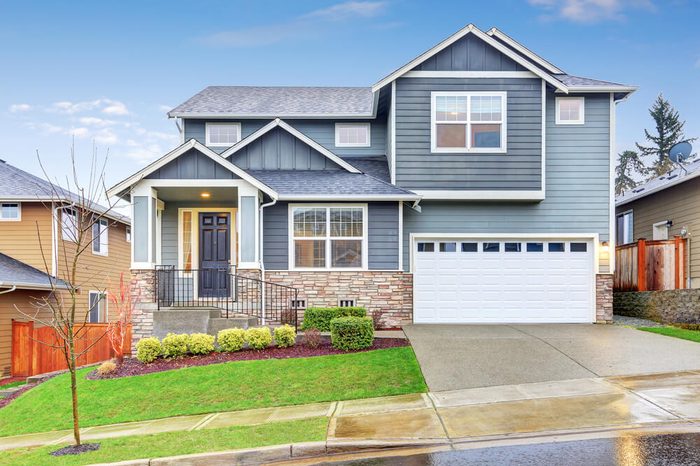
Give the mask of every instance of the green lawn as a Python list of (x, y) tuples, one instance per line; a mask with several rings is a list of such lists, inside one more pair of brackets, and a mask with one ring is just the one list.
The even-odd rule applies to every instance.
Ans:
[(675, 327), (670, 327), (639, 327), (638, 329), (640, 330), (663, 335), (692, 341), (696, 342), (700, 342), (700, 331), (694, 330), (688, 330)]
[[(83, 378), (91, 369), (81, 370), (79, 380), (80, 414), (82, 427), (159, 418), (171, 416), (300, 404), (317, 402), (425, 392), (427, 388), (411, 347), (402, 347), (357, 353), (304, 358), (244, 361), (181, 369), (132, 377), (96, 381)], [(71, 428), (71, 410), (68, 373), (49, 380), (26, 392), (0, 411), (0, 436), (65, 429)]]
[(19, 380), (17, 381), (2, 385), (0, 385), (0, 390), (16, 387), (18, 387), (26, 384), (26, 381), (22, 380)]
[(48, 455), (63, 445), (37, 448), (26, 448), (4, 451), (0, 455), (0, 465), (31, 466), (47, 464), (56, 465), (81, 465), (170, 456), (256, 447), (271, 445), (325, 440), (328, 419), (324, 417), (282, 422), (253, 426), (234, 427), (188, 432), (174, 432), (141, 436), (134, 436), (94, 441), (102, 444), (98, 451), (73, 456), (53, 457)]

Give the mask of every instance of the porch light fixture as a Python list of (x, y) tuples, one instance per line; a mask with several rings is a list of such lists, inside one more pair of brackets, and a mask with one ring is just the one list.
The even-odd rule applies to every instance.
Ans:
[(207, 199), (211, 197), (211, 194), (208, 192), (202, 192), (201, 194), (200, 192), (200, 197)]
[(609, 251), (609, 244), (607, 241), (603, 241), (602, 243), (601, 241), (601, 251), (605, 253), (608, 253)]

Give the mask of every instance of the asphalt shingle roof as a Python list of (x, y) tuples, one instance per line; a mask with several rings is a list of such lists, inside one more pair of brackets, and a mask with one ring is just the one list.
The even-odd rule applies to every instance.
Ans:
[(309, 115), (372, 115), (374, 98), (370, 87), (264, 87), (242, 86), (209, 86), (169, 112), (170, 117), (186, 114), (217, 115), (221, 114), (262, 116)]
[(616, 205), (621, 205), (646, 196), (652, 193), (660, 191), (700, 176), (700, 158), (684, 165), (684, 170), (677, 168), (671, 171), (666, 174), (651, 180), (623, 193), (622, 195), (616, 197)]
[(575, 76), (567, 74), (554, 74), (553, 76), (567, 86), (574, 87), (618, 87), (626, 89), (630, 87), (626, 85), (617, 83), (599, 80), (590, 78)]
[[(45, 273), (25, 263), (4, 254), (0, 253), (0, 286), (5, 287), (17, 286), (17, 288), (49, 288), (51, 284), (51, 277)], [(56, 285), (61, 288), (67, 288), (67, 284), (62, 280), (53, 278)]]

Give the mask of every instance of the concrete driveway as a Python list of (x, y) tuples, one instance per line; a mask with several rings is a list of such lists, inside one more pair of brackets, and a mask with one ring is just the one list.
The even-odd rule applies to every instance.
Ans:
[(580, 324), (531, 324), (527, 325), (408, 325), (403, 328), (414, 349), (430, 390), (437, 391), (597, 377), (631, 375), (700, 369), (700, 343), (672, 338), (620, 326)]

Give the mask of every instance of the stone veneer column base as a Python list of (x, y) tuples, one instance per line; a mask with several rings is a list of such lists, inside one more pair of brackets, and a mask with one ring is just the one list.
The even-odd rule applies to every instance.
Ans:
[(596, 274), (596, 323), (612, 323), (613, 319), (613, 274)]
[(339, 299), (354, 299), (356, 306), (366, 307), (369, 316), (374, 311), (381, 313), (382, 327), (393, 328), (412, 323), (413, 313), (413, 275), (399, 271), (268, 271), (264, 273), (267, 281), (294, 287), (300, 290), (298, 299), (305, 301), (306, 307), (333, 307), (338, 305)]
[(142, 338), (151, 336), (153, 331), (153, 312), (157, 309), (157, 305), (155, 301), (155, 270), (149, 269), (144, 269), (140, 270), (131, 270), (130, 292), (134, 308), (132, 315), (132, 356), (136, 354), (135, 344)]

